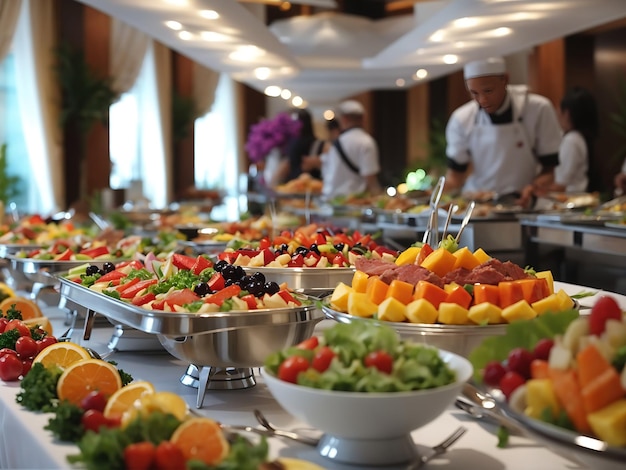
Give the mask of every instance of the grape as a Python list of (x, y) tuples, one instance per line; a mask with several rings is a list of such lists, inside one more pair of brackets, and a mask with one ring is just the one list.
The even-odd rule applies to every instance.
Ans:
[(530, 367), (531, 363), (534, 358), (533, 354), (526, 349), (522, 348), (514, 348), (509, 354), (507, 360), (508, 366), (508, 370), (515, 372), (525, 378), (530, 378)]
[(270, 295), (272, 295), (278, 292), (279, 292), (280, 288), (278, 284), (274, 281), (269, 281), (265, 283), (264, 288), (266, 293)]
[(252, 280), (247, 286), (246, 290), (251, 294), (256, 296), (258, 297), (262, 296), (265, 292), (265, 288), (264, 284), (258, 281)]
[(505, 367), (499, 361), (493, 361), (486, 364), (483, 375), (483, 381), (488, 385), (493, 387), (497, 387), (500, 381), (507, 371)]
[(262, 284), (265, 284), (266, 280), (266, 278), (264, 274), (260, 272), (256, 272), (252, 274), (251, 277), (253, 280)]
[(516, 372), (507, 371), (500, 381), (499, 387), (508, 400), (511, 395), (517, 388), (525, 383), (525, 378)]
[(544, 338), (539, 340), (535, 346), (533, 350), (533, 355), (535, 359), (548, 360), (549, 358), (550, 352), (554, 344), (553, 340), (548, 338)]

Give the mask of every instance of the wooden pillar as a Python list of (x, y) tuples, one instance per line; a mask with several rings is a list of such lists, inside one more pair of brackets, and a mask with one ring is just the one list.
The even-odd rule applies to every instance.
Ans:
[(407, 165), (407, 130), (406, 126), (407, 118), (407, 90), (381, 90), (372, 92), (372, 105), (371, 110), (368, 114), (373, 125), (372, 134), (378, 144), (381, 168), (380, 181), (383, 186), (396, 185), (404, 181)]
[(430, 136), (430, 125), (429, 110), (430, 106), (429, 91), (429, 84), (425, 83), (408, 89), (407, 98), (407, 166), (413, 170), (419, 168), (421, 164), (428, 158), (428, 144)]
[[(178, 131), (179, 126), (174, 122), (175, 135), (173, 135), (173, 166), (172, 170), (174, 175), (173, 181), (174, 185), (173, 191), (176, 199), (183, 197), (189, 190), (195, 186), (194, 143), (195, 143), (194, 132), (194, 119)], [(173, 100), (178, 99), (184, 101), (193, 99), (193, 72), (194, 62), (183, 55), (173, 52), (173, 83), (174, 95)], [(174, 113), (173, 120), (189, 117), (187, 116), (178, 116)]]
[(556, 107), (560, 101), (565, 91), (565, 41), (561, 38), (536, 47), (533, 54), (529, 56), (529, 85), (531, 90), (550, 99)]

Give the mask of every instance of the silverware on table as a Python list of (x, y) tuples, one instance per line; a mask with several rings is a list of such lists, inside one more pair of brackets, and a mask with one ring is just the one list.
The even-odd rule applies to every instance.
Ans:
[(255, 417), (261, 426), (263, 426), (267, 432), (272, 433), (277, 437), (283, 437), (294, 440), (300, 442), (304, 444), (315, 446), (319, 443), (319, 438), (315, 438), (301, 435), (291, 431), (287, 431), (278, 429), (273, 426), (267, 419), (260, 410), (256, 409), (255, 408), (254, 413)]
[(431, 448), (429, 452), (420, 456), (408, 466), (408, 470), (415, 470), (423, 467), (423, 466), (434, 458), (446, 452), (450, 446), (451, 446), (461, 437), (467, 432), (467, 428), (462, 426), (458, 428), (449, 436), (445, 440)]

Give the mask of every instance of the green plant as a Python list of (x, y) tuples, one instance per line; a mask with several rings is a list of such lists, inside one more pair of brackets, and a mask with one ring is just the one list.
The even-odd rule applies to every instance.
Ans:
[(190, 125), (197, 116), (197, 111), (193, 99), (182, 95), (174, 89), (172, 96), (172, 134), (174, 142), (177, 142), (187, 137)]
[(0, 148), (0, 200), (5, 204), (15, 197), (19, 195), (20, 191), (18, 187), (20, 180), (18, 176), (8, 174), (7, 145), (5, 142)]

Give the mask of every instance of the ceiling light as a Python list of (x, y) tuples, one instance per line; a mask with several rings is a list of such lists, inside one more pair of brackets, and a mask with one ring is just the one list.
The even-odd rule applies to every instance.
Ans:
[(187, 0), (163, 0), (167, 3), (178, 6), (187, 6), (188, 2)]
[(423, 79), (427, 77), (428, 73), (426, 69), (418, 69), (415, 74), (415, 77), (419, 80)]
[(191, 33), (187, 31), (180, 31), (178, 34), (179, 38), (186, 41), (187, 40), (191, 40), (193, 37), (192, 33)]
[(329, 109), (328, 109), (323, 112), (323, 118), (328, 121), (329, 121), (335, 118), (335, 114), (333, 110)]
[(268, 96), (273, 97), (277, 97), (281, 95), (281, 88), (277, 86), (273, 85), (272, 85), (265, 88), (264, 93)]
[(210, 42), (224, 42), (228, 41), (228, 36), (224, 35), (223, 34), (211, 31), (203, 31), (200, 33), (200, 37), (204, 40)]
[(454, 43), (454, 47), (459, 48), (464, 48), (465, 46), (465, 42), (462, 41), (458, 41)]
[(501, 27), (494, 30), (493, 31), (493, 35), (497, 37), (501, 37), (506, 36), (512, 33), (513, 32), (511, 28), (505, 27)]
[(461, 28), (467, 28), (475, 26), (478, 24), (478, 19), (474, 17), (462, 17), (464, 18), (460, 18), (453, 21), (453, 25), (456, 27)]
[(280, 94), (280, 97), (286, 100), (288, 100), (292, 95), (291, 91), (287, 89), (283, 89)]
[(399, 87), (404, 87), (406, 82), (405, 81), (404, 79), (400, 78), (396, 80), (395, 84)]
[(265, 80), (269, 78), (271, 73), (271, 70), (267, 67), (259, 67), (254, 70), (254, 74), (257, 79), (261, 80)]
[(453, 54), (447, 54), (443, 56), (443, 62), (447, 64), (456, 64), (458, 61), (458, 56)]
[(299, 96), (294, 96), (291, 102), (293, 106), (301, 108), (301, 107), (305, 107), (305, 101)]
[(229, 56), (232, 60), (243, 61), (250, 61), (264, 55), (265, 51), (257, 46), (251, 45), (247, 45), (238, 47), (236, 51), (232, 52)]
[(202, 10), (198, 12), (200, 16), (206, 19), (213, 20), (218, 19), (220, 16), (218, 12), (214, 10)]
[(165, 24), (168, 28), (172, 29), (177, 31), (182, 29), (182, 24), (176, 21), (166, 21)]
[(429, 37), (430, 41), (435, 42), (439, 42), (443, 41), (444, 37), (445, 34), (443, 30), (438, 30)]

